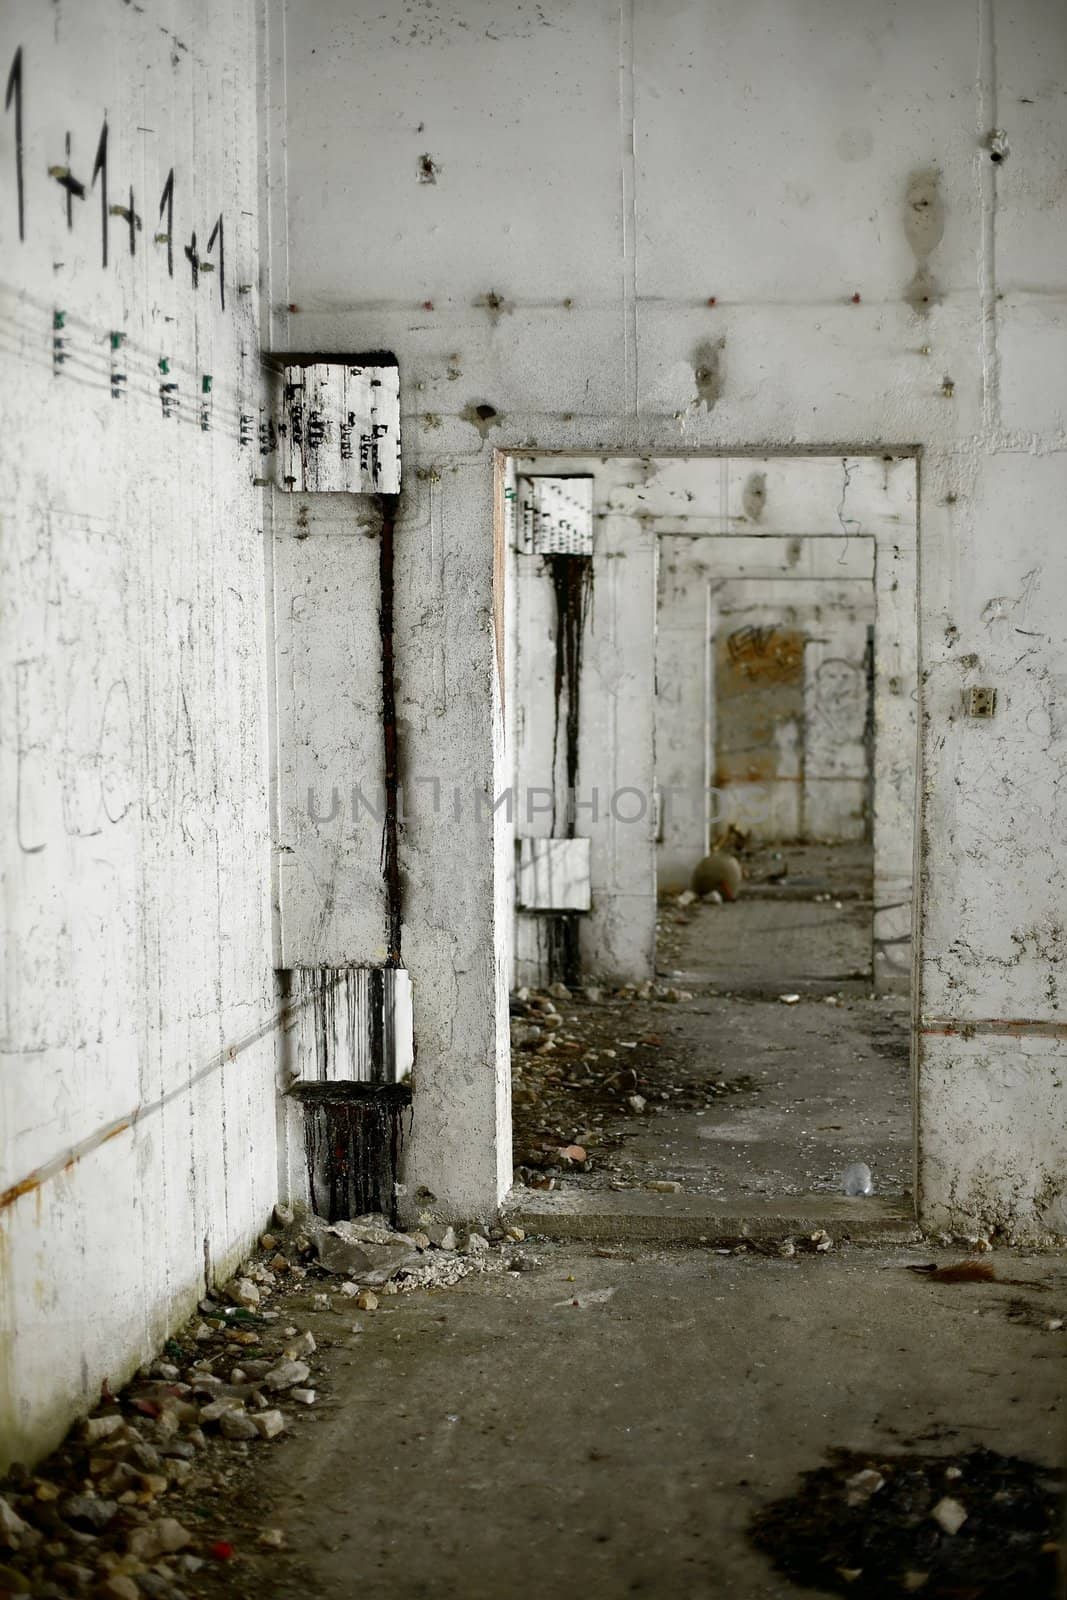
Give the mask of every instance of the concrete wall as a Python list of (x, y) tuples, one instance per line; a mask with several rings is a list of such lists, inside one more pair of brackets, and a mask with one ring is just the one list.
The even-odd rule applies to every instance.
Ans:
[[(988, 1028), (980, 1057), (948, 1033), (923, 1032), (919, 1081), (921, 1208), (932, 1222), (995, 1214), (1008, 1227), (1039, 1230), (1061, 1215), (1063, 1137), (1049, 1119), (1048, 1060), (1026, 1055), (1007, 1020), (1055, 1026), (1062, 973), (1062, 702), (1067, 660), (1055, 613), (1066, 560), (1059, 524), (1067, 479), (1067, 339), (1062, 164), (1067, 109), (1058, 80), (1067, 20), (1054, 0), (888, 0), (875, 6), (820, 0), (800, 8), (778, 0), (524, 6), (465, 0), (412, 12), (395, 0), (358, 15), (339, 0), (290, 7), (284, 50), (273, 50), (272, 104), (288, 94), (288, 220), (276, 227), (270, 342), (275, 348), (394, 349), (403, 375), (408, 487), (400, 537), (407, 578), (399, 670), (411, 688), (410, 758), (492, 789), (502, 757), (494, 707), (492, 448), (638, 453), (696, 449), (922, 447), (922, 1009), (925, 1030), (957, 1022)], [(418, 1161), (431, 1188), (490, 1201), (505, 1168), (493, 822), (469, 817), (441, 836), (405, 838), (413, 938), (422, 948)], [(991, 1071), (1006, 1085), (996, 1195), (962, 1134)], [(982, 724), (960, 717), (960, 688), (988, 680), (1000, 690), (998, 718)], [(948, 1129), (946, 1167), (927, 1138)], [(900, 711), (915, 712), (911, 686), (900, 684)], [(275, 39), (286, 8), (274, 0)]]
[[(276, 1193), (275, 998), (271, 967), (265, 744), (264, 564), (254, 448), (239, 443), (241, 413), (258, 422), (256, 44), (249, 4), (211, 14), (191, 0), (132, 8), (112, 0), (44, 6), (16, 0), (0, 21), (2, 70), (23, 49), (23, 240), (19, 242), (14, 106), (0, 129), (0, 226), (3, 238), (0, 421), (6, 467), (0, 533), (0, 781), (3, 797), (4, 1004), (0, 1079), (0, 1461), (31, 1458), (60, 1437), (71, 1417), (150, 1354), (215, 1273), (224, 1275), (265, 1220)], [(173, 167), (172, 278), (166, 243), (154, 243), (165, 180)], [(67, 201), (49, 167), (67, 167), (86, 195)], [(107, 205), (93, 174), (105, 116)], [(207, 270), (194, 288), (187, 249), (194, 235)], [(160, 382), (176, 382), (177, 413), (164, 420)], [(221, 213), (225, 260), (209, 241)]]

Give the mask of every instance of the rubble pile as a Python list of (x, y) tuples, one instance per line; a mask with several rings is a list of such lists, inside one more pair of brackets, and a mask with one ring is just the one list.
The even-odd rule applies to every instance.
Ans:
[(519, 989), (512, 998), (512, 1093), (516, 1183), (535, 1188), (555, 1188), (561, 1178), (588, 1187), (620, 1180), (627, 1170), (617, 1154), (634, 1119), (648, 1117), (663, 1109), (701, 1109), (728, 1095), (754, 1093), (758, 1086), (750, 1074), (725, 1076), (708, 1061), (675, 1056), (655, 1028), (662, 1008), (693, 1000), (692, 994), (671, 985), (648, 983), (611, 990), (593, 985), (572, 991), (559, 982), (542, 991)]
[(750, 1526), (750, 1538), (791, 1581), (809, 1589), (876, 1597), (918, 1594), (926, 1600), (1013, 1600), (1019, 1596), (1054, 1596), (1062, 1519), (1062, 1475), (1026, 1460), (979, 1448), (958, 1456), (899, 1454), (871, 1456), (848, 1450), (833, 1451), (829, 1464), (805, 1474), (800, 1492), (759, 1509)]
[[(248, 1506), (226, 1524), (225, 1504), (260, 1451), (274, 1447), (319, 1402), (315, 1335), (307, 1325), (310, 1313), (327, 1345), (361, 1331), (351, 1313), (378, 1311), (381, 1297), (448, 1285), (473, 1272), (527, 1270), (537, 1263), (516, 1248), (524, 1238), (521, 1228), (457, 1229), (430, 1219), (411, 1233), (396, 1231), (381, 1214), (333, 1223), (279, 1206), (257, 1252), (225, 1287), (200, 1300), (196, 1315), (117, 1396), (105, 1382), (98, 1407), (35, 1472), (16, 1465), (0, 1483), (0, 1600), (31, 1594), (35, 1600), (179, 1600), (201, 1594), (214, 1569), (256, 1546), (278, 1550), (285, 1545), (280, 1529), (247, 1524)], [(335, 1328), (318, 1313), (334, 1313)]]

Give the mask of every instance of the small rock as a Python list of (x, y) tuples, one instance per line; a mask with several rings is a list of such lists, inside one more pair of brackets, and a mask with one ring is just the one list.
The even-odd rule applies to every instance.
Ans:
[(793, 1005), (799, 1003), (801, 996), (796, 993), (790, 993), (788, 994), (783, 994), (779, 996), (781, 1003), (788, 1005)]
[(523, 1242), (526, 1237), (525, 1230), (520, 1227), (511, 1226), (505, 1230), (505, 1237), (514, 1242)]
[(266, 1251), (273, 1251), (277, 1248), (278, 1241), (275, 1235), (268, 1232), (261, 1235), (259, 1243), (262, 1249)]
[(229, 1285), (226, 1291), (227, 1298), (235, 1304), (247, 1307), (254, 1307), (259, 1305), (261, 1297), (259, 1288), (248, 1278), (239, 1278)]
[(477, 1232), (473, 1232), (469, 1235), (463, 1252), (469, 1256), (478, 1256), (486, 1254), (490, 1250), (489, 1240)]
[(362, 1290), (356, 1299), (356, 1304), (359, 1309), (365, 1311), (375, 1311), (378, 1307), (378, 1297), (370, 1290)]
[(81, 1430), (83, 1440), (88, 1443), (97, 1443), (105, 1439), (112, 1437), (124, 1429), (125, 1425), (123, 1418), (116, 1413), (97, 1417), (91, 1417), (85, 1420)]
[(457, 1249), (457, 1239), (454, 1229), (451, 1225), (435, 1223), (429, 1223), (423, 1230), (428, 1237), (432, 1245), (439, 1249), (453, 1251)]
[(119, 1508), (114, 1501), (87, 1495), (71, 1495), (61, 1502), (59, 1508), (64, 1519), (77, 1529), (92, 1533), (98, 1533), (110, 1523)]
[(283, 1432), (286, 1426), (286, 1421), (282, 1412), (277, 1409), (273, 1409), (258, 1413), (248, 1419), (253, 1423), (255, 1434), (264, 1439), (273, 1439)]
[[(310, 1374), (310, 1369), (304, 1361), (285, 1359), (264, 1376), (263, 1381), (264, 1386), (273, 1391), (279, 1391), (303, 1384)], [(362, 1295), (356, 1303), (361, 1305), (361, 1309), (372, 1309), (362, 1305)], [(378, 1303), (371, 1295), (375, 1305)]]
[(312, 1305), (313, 1309), (323, 1311), (328, 1311), (332, 1310), (332, 1302), (330, 1296), (324, 1293), (317, 1293), (312, 1296)]
[(295, 1339), (288, 1342), (283, 1348), (283, 1356), (288, 1360), (294, 1361), (313, 1354), (317, 1348), (315, 1339), (310, 1330), (306, 1330)]
[(106, 1578), (96, 1589), (95, 1593), (103, 1600), (141, 1600), (141, 1591), (137, 1583), (127, 1575), (118, 1573)]
[(255, 1421), (247, 1412), (234, 1410), (223, 1414), (219, 1421), (219, 1430), (223, 1437), (232, 1441), (255, 1439), (260, 1435)]
[(965, 1508), (956, 1500), (950, 1497), (943, 1497), (932, 1509), (930, 1516), (949, 1535), (955, 1535), (967, 1519), (968, 1514)]
[(833, 1238), (827, 1234), (825, 1230), (819, 1229), (814, 1232), (810, 1237), (810, 1241), (815, 1247), (816, 1252), (820, 1253), (824, 1253), (830, 1250), (833, 1245)]
[(13, 1550), (19, 1549), (25, 1536), (32, 1533), (30, 1525), (22, 1519), (6, 1499), (0, 1495), (0, 1545)]
[(179, 1551), (191, 1542), (191, 1535), (175, 1518), (164, 1517), (131, 1530), (127, 1537), (127, 1550), (130, 1555), (147, 1563), (154, 1562), (159, 1556)]
[(310, 1406), (314, 1404), (316, 1399), (316, 1392), (314, 1389), (298, 1387), (289, 1390), (289, 1398), (298, 1403)]
[(683, 1187), (682, 1182), (663, 1180), (653, 1180), (647, 1182), (642, 1186), (648, 1191), (659, 1193), (676, 1193), (681, 1191)]
[(873, 1468), (868, 1468), (855, 1474), (846, 1480), (848, 1506), (852, 1507), (864, 1504), (884, 1486), (885, 1478)]
[(220, 1396), (220, 1397), (201, 1408), (198, 1421), (202, 1424), (209, 1424), (221, 1422), (222, 1417), (236, 1410), (243, 1410), (245, 1402), (238, 1396)]
[(778, 1249), (779, 1256), (787, 1258), (792, 1257), (796, 1255), (796, 1247), (793, 1239), (786, 1239), (780, 1245)]
[(273, 1210), (273, 1221), (280, 1230), (287, 1230), (293, 1226), (295, 1219), (295, 1214), (292, 1208), (281, 1203), (277, 1203)]
[(270, 1528), (262, 1531), (258, 1536), (257, 1543), (262, 1546), (276, 1549), (285, 1548), (285, 1536), (283, 1530), (276, 1528)]
[(644, 1113), (646, 1109), (647, 1103), (646, 1099), (642, 1096), (638, 1094), (633, 1094), (627, 1098), (627, 1104), (634, 1113), (640, 1115)]
[(358, 1283), (347, 1281), (340, 1285), (340, 1292), (343, 1296), (350, 1297), (355, 1297), (360, 1292)]

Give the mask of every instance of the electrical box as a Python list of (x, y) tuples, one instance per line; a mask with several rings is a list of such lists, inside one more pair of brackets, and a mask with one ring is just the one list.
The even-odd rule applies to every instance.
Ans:
[(287, 364), (279, 376), (274, 412), (277, 441), (277, 486), (288, 492), (328, 492), (366, 494), (397, 494), (401, 486), (399, 368), (332, 361)]
[(590, 474), (564, 477), (521, 476), (517, 484), (519, 549), (525, 553), (538, 555), (553, 554), (591, 555), (593, 547), (593, 478)]
[(992, 718), (996, 713), (997, 693), (996, 688), (989, 686), (974, 686), (964, 690), (963, 697), (965, 714), (969, 717), (978, 718)]

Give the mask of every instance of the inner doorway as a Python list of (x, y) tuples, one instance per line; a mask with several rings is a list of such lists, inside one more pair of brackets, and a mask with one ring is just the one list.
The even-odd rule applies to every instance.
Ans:
[(880, 1200), (908, 1209), (913, 1147), (909, 1071), (913, 813), (915, 788), (917, 483), (915, 458), (890, 451), (860, 456), (512, 457), (501, 462), (508, 554), (506, 597), (509, 739), (513, 771), (513, 1098), (517, 1186), (566, 1192), (633, 1189), (687, 1195), (725, 1206), (841, 1193), (845, 1169), (863, 1163)]

